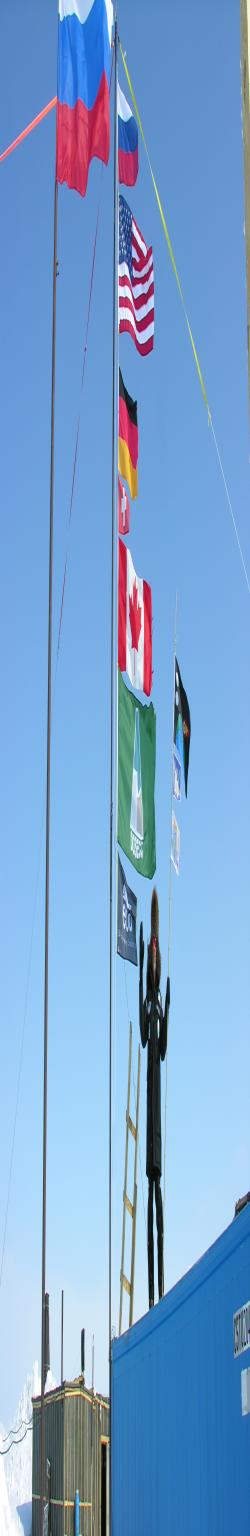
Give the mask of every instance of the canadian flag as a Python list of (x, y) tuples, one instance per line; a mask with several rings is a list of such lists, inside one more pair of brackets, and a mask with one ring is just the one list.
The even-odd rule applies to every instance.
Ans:
[(150, 696), (152, 685), (152, 591), (148, 583), (136, 575), (129, 549), (119, 540), (118, 581), (118, 664), (121, 671), (126, 671), (134, 688)]
[(129, 532), (130, 522), (130, 502), (124, 485), (118, 475), (118, 529), (119, 533), (124, 535)]

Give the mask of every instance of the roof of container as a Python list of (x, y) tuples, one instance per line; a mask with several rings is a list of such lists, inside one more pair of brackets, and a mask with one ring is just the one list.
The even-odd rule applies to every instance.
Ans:
[[(84, 1375), (80, 1374), (79, 1376), (70, 1381), (65, 1380), (57, 1386), (48, 1391), (45, 1390), (45, 1396), (44, 1398), (45, 1404), (63, 1398), (78, 1395), (85, 1398), (89, 1402), (94, 1405), (99, 1404), (105, 1408), (109, 1408), (109, 1399), (85, 1387), (85, 1382)], [(33, 1409), (40, 1408), (41, 1400), (41, 1395), (32, 1398)]]

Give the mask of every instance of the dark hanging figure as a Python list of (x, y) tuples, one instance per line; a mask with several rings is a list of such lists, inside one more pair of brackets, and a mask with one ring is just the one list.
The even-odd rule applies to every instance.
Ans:
[(168, 1020), (170, 1001), (170, 978), (167, 979), (165, 1010), (163, 1015), (160, 987), (161, 969), (161, 958), (159, 946), (159, 913), (157, 892), (154, 888), (151, 905), (151, 935), (148, 947), (146, 997), (143, 1001), (143, 969), (144, 955), (143, 924), (140, 925), (140, 957), (139, 1010), (140, 1028), (142, 1047), (148, 1046), (147, 1085), (147, 1138), (146, 1171), (148, 1179), (148, 1266), (149, 1308), (154, 1304), (154, 1249), (153, 1226), (153, 1190), (155, 1186), (155, 1198), (158, 1246), (158, 1279), (159, 1299), (161, 1299), (164, 1289), (163, 1256), (163, 1212), (161, 1186), (161, 1083), (160, 1079), (161, 1063), (165, 1058), (167, 1046)]

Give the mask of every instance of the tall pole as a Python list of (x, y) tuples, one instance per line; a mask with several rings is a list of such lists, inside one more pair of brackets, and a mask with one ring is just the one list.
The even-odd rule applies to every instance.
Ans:
[(41, 1336), (41, 1414), (40, 1497), (40, 1536), (43, 1536), (43, 1523), (45, 1484), (45, 1423), (44, 1404), (45, 1326), (45, 1280), (46, 1258), (46, 1191), (47, 1169), (47, 1069), (48, 1047), (48, 961), (49, 939), (49, 884), (50, 862), (50, 795), (51, 741), (51, 667), (52, 645), (52, 598), (53, 576), (53, 527), (54, 495), (54, 432), (56, 309), (57, 241), (58, 187), (55, 179), (54, 206), (54, 234), (52, 355), (51, 410), (50, 498), (49, 578), (48, 625), (48, 673), (47, 696), (47, 775), (46, 798), (46, 865), (45, 888), (45, 951), (44, 974), (44, 1086), (43, 1109), (43, 1201), (42, 1224), (42, 1313)]
[(93, 1421), (94, 1399), (94, 1333), (92, 1339), (92, 1397), (91, 1420), (91, 1533), (93, 1533), (94, 1525), (94, 1506), (95, 1502), (93, 1498)]
[(63, 1356), (64, 1334), (64, 1292), (62, 1288), (61, 1299), (61, 1385), (63, 1382)]
[(113, 218), (114, 222), (113, 233), (113, 391), (112, 414), (112, 533), (111, 556), (111, 657), (110, 690), (111, 709), (110, 722), (110, 944), (109, 967), (109, 997), (110, 1001), (109, 1018), (109, 1390), (110, 1412), (110, 1456), (109, 1460), (110, 1474), (109, 1502), (110, 1516), (110, 1536), (112, 1536), (112, 1479), (111, 1475), (112, 1439), (111, 1417), (112, 1413), (111, 1349), (112, 1314), (112, 1035), (113, 1013), (113, 842), (114, 820), (114, 642), (116, 543), (117, 503), (117, 441), (118, 419), (117, 392), (118, 319), (118, 125), (117, 102), (118, 50), (117, 17), (115, 6), (114, 49), (114, 193)]

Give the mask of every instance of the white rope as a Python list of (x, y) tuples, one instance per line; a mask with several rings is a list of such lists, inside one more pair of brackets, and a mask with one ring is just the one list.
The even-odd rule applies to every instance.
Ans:
[(216, 437), (212, 418), (210, 415), (210, 425), (213, 436), (215, 446), (223, 481), (229, 507), (234, 529), (236, 539), (244, 573), (249, 594), (250, 594), (250, 583), (241, 545), (237, 527), (227, 483)]

